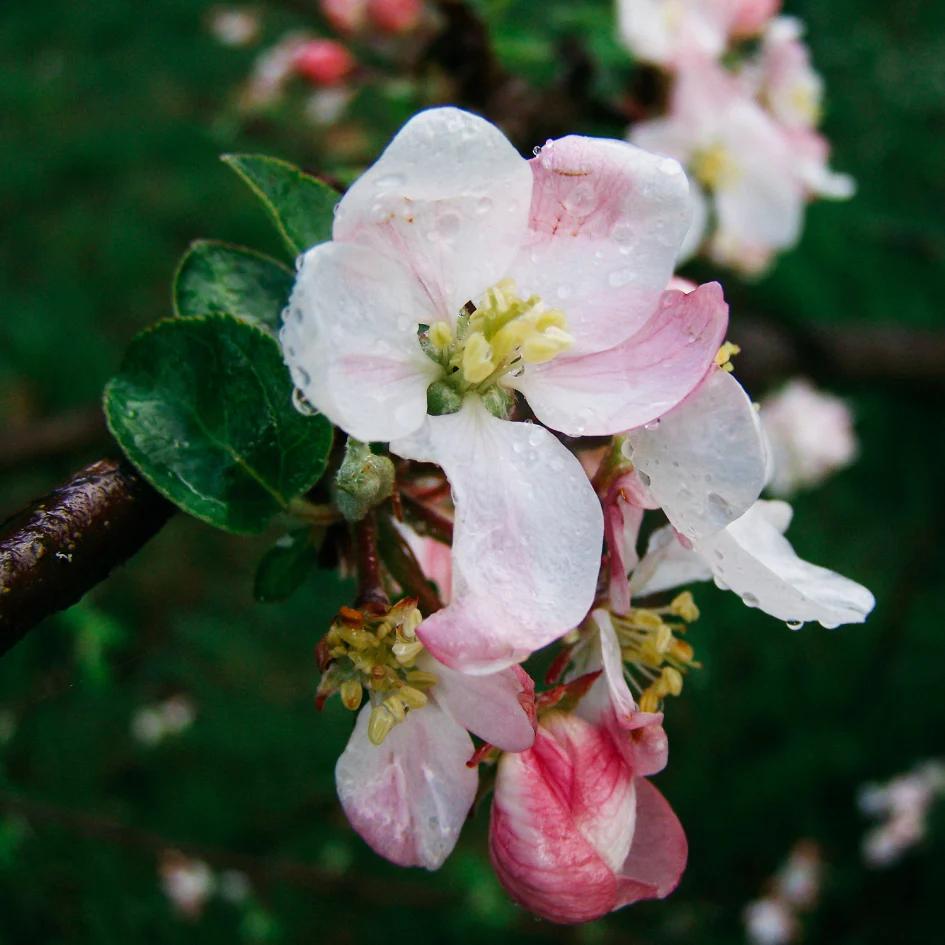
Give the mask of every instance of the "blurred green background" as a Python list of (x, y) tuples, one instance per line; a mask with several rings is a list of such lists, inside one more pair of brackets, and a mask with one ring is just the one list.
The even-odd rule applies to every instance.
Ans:
[[(945, 806), (934, 811), (927, 841), (892, 868), (871, 871), (861, 862), (860, 841), (868, 825), (854, 804), (857, 787), (945, 753), (942, 644), (945, 507), (942, 383), (837, 379), (830, 386), (853, 405), (863, 452), (858, 464), (798, 500), (791, 538), (800, 553), (869, 585), (879, 602), (866, 626), (793, 633), (712, 587), (696, 589), (703, 616), (690, 635), (705, 666), (667, 712), (672, 762), (656, 782), (678, 811), (690, 839), (690, 865), (679, 891), (667, 902), (638, 906), (581, 929), (557, 929), (509, 905), (487, 865), (485, 809), (469, 825), (454, 855), (438, 875), (394, 869), (373, 855), (347, 827), (333, 792), (333, 767), (352, 720), (335, 702), (316, 714), (314, 644), (352, 588), (329, 576), (314, 578), (286, 604), (253, 604), (253, 567), (270, 540), (233, 539), (179, 516), (132, 562), (70, 611), (49, 620), (0, 662), (0, 943), (395, 941), (531, 941), (728, 943), (743, 940), (741, 914), (799, 837), (820, 843), (826, 867), (821, 903), (804, 921), (806, 942), (840, 944), (936, 941), (945, 876)], [(270, 152), (343, 179), (371, 158), (411, 111), (437, 97), (438, 79), (402, 66), (412, 53), (364, 52), (369, 72), (339, 129), (304, 122), (297, 97), (248, 118), (236, 108), (237, 93), (260, 47), (225, 48), (207, 30), (208, 3), (185, 0), (6, 3), (0, 11), (0, 425), (9, 444), (39, 420), (94, 405), (135, 331), (170, 314), (169, 288), (176, 261), (194, 237), (215, 237), (282, 254), (264, 213), (216, 156), (234, 150)], [(722, 274), (737, 326), (740, 308), (800, 327), (884, 323), (942, 329), (939, 280), (945, 255), (945, 8), (918, 0), (809, 0), (785, 5), (807, 21), (810, 44), (827, 84), (826, 132), (835, 146), (833, 165), (859, 181), (855, 200), (811, 207), (803, 242), (763, 280), (750, 285)], [(504, 66), (536, 83), (554, 81), (564, 48), (583, 47), (600, 67), (593, 81), (602, 96), (620, 87), (630, 62), (615, 44), (610, 3), (479, 0)], [(157, 858), (164, 845), (203, 855), (214, 868), (248, 871), (253, 893), (238, 905), (216, 896), (193, 922), (175, 915), (159, 887)], [(110, 447), (94, 440), (69, 452), (0, 469), (0, 518)], [(130, 722), (138, 709), (178, 692), (191, 698), (197, 717), (189, 729), (148, 748), (133, 737)], [(261, 4), (264, 46), (294, 26), (322, 29), (314, 1)], [(575, 131), (622, 132), (596, 116)], [(33, 806), (17, 814), (2, 802), (14, 796)]]

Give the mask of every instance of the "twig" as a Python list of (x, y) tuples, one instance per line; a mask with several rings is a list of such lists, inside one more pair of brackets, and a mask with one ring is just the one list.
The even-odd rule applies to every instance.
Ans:
[(358, 584), (356, 607), (385, 611), (391, 605), (388, 596), (384, 589), (378, 550), (377, 524), (375, 514), (372, 510), (353, 527), (353, 534)]
[(399, 532), (390, 518), (382, 517), (379, 524), (381, 539), (383, 543), (384, 561), (386, 568), (405, 593), (417, 598), (418, 606), (422, 613), (426, 616), (442, 608), (443, 604), (424, 573), (411, 548)]
[(169, 518), (174, 508), (126, 464), (103, 459), (79, 471), (71, 479), (6, 522), (0, 531), (0, 655), (20, 640), (25, 633), (49, 615), (72, 605), (154, 536)]
[(431, 506), (415, 497), (411, 492), (401, 487), (400, 496), (409, 513), (420, 526), (418, 530), (447, 544), (452, 544), (454, 526), (451, 520)]
[(33, 800), (11, 792), (0, 792), (0, 809), (17, 813), (31, 821), (52, 824), (76, 834), (130, 848), (159, 854), (169, 850), (175, 850), (219, 868), (241, 870), (259, 882), (282, 881), (323, 895), (349, 891), (378, 903), (424, 906), (449, 897), (425, 884), (416, 886), (402, 880), (387, 878), (381, 883), (364, 883), (355, 876), (342, 876), (301, 861), (258, 856), (191, 842), (181, 842), (130, 826), (110, 817), (71, 809)]

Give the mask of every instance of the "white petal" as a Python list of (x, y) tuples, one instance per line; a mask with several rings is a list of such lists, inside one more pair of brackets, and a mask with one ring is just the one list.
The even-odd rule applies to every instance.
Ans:
[(791, 517), (787, 503), (759, 501), (744, 515), (722, 532), (695, 544), (696, 551), (709, 563), (718, 585), (730, 589), (741, 596), (744, 602), (788, 623), (816, 621), (827, 627), (863, 622), (874, 605), (874, 598), (866, 588), (831, 571), (800, 559), (779, 529)]
[(465, 765), (475, 748), (466, 731), (433, 702), (409, 713), (405, 721), (395, 726), (379, 747), (371, 744), (366, 733), (372, 706), (368, 705), (360, 711), (355, 729), (335, 768), (338, 796), (352, 826), (376, 852), (400, 866), (421, 866), (432, 870), (438, 868), (452, 850), (477, 792), (478, 773)]
[(366, 441), (385, 441), (411, 433), (421, 425), (426, 414), (426, 390), (439, 370), (423, 353), (417, 338), (419, 296), (415, 282), (397, 263), (361, 247), (327, 242), (306, 253), (290, 300), (281, 337), (284, 354), (295, 384), (312, 404), (353, 437)]
[(547, 305), (563, 310), (574, 342), (570, 354), (584, 354), (612, 347), (639, 330), (647, 322), (672, 274), (676, 256), (689, 225), (690, 211), (687, 180), (677, 161), (651, 154), (622, 141), (571, 136), (546, 143), (540, 154), (530, 162), (535, 179), (527, 239), (509, 272), (522, 295), (538, 294)]
[(425, 320), (451, 318), (467, 300), (474, 299), (503, 276), (526, 232), (532, 184), (528, 164), (494, 125), (472, 114), (453, 108), (436, 108), (419, 113), (401, 129), (377, 162), (352, 185), (340, 203), (333, 230), (335, 240), (362, 244), (397, 259), (411, 270), (423, 291), (424, 303), (414, 314)]
[(702, 557), (679, 541), (672, 526), (665, 526), (651, 534), (646, 553), (631, 576), (630, 589), (632, 597), (642, 597), (695, 582), (709, 580), (712, 576), (711, 570)]
[(418, 436), (391, 444), (392, 450), (405, 458), (434, 462), (443, 467), (451, 484), (456, 511), (453, 551), (453, 582), (450, 606), (425, 619), (418, 633), (438, 660), (466, 672), (487, 673), (509, 666), (576, 626), (587, 612), (594, 598), (602, 548), (603, 524), (600, 503), (577, 459), (548, 431), (537, 425), (498, 420), (487, 412), (477, 397), (470, 397), (458, 413), (430, 418)]
[(630, 434), (633, 463), (674, 527), (690, 540), (697, 540), (720, 530), (743, 514), (759, 496), (764, 485), (767, 458), (764, 439), (757, 413), (744, 390), (731, 374), (713, 368), (701, 385), (680, 404), (660, 419), (659, 425), (651, 429), (641, 428)]

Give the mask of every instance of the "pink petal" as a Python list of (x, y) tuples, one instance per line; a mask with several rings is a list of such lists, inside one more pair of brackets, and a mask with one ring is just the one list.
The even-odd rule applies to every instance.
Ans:
[(679, 165), (618, 141), (571, 136), (548, 143), (530, 163), (534, 180), (528, 236), (508, 274), (515, 279), (521, 294), (538, 294), (549, 306), (563, 309), (575, 342), (573, 352), (582, 354), (609, 348), (639, 330), (648, 319), (673, 270), (675, 259), (689, 224), (688, 185)]
[(339, 204), (333, 234), (335, 241), (354, 242), (397, 260), (413, 274), (423, 300), (413, 314), (420, 321), (451, 319), (466, 301), (473, 299), (504, 276), (526, 232), (531, 185), (528, 165), (496, 127), (475, 115), (453, 108), (435, 108), (419, 113), (403, 127), (374, 165), (353, 184)]
[(444, 665), (430, 660), (430, 665), (423, 665), (438, 677), (434, 691), (436, 700), (459, 724), (485, 741), (505, 751), (516, 752), (526, 750), (533, 744), (535, 736), (534, 682), (520, 667), (514, 666), (493, 674), (475, 676), (449, 669)]
[(551, 433), (537, 425), (498, 420), (486, 411), (477, 397), (470, 397), (459, 413), (431, 417), (417, 437), (391, 444), (394, 451), (405, 458), (439, 463), (450, 480), (456, 512), (453, 551), (452, 600), (447, 607), (427, 618), (417, 633), (436, 658), (453, 668), (479, 674), (497, 671), (521, 660), (578, 624), (588, 611), (595, 595), (601, 552), (603, 528), (601, 505), (578, 461)]
[[(534, 747), (525, 753), (503, 755), (499, 765), (490, 825), (490, 856), (498, 877), (511, 896), (529, 910), (555, 922), (576, 923), (594, 919), (612, 910), (616, 894), (614, 873), (572, 818), (572, 802), (576, 797), (586, 803), (589, 799), (574, 782), (580, 775), (566, 746), (560, 744), (546, 729), (539, 728)], [(632, 819), (632, 791), (623, 786), (613, 792), (624, 800), (622, 820)], [(582, 723), (589, 738), (594, 738), (593, 727)], [(608, 813), (618, 812), (608, 804)], [(593, 777), (590, 770), (583, 775)]]
[(412, 550), (425, 576), (436, 584), (440, 600), (448, 604), (452, 580), (452, 552), (450, 546), (435, 539), (420, 535), (405, 523), (395, 522), (397, 528)]
[(551, 428), (570, 435), (608, 435), (641, 426), (662, 416), (694, 389), (709, 369), (726, 331), (728, 310), (718, 283), (708, 283), (689, 293), (665, 291), (646, 324), (634, 335), (612, 349), (578, 357), (559, 357), (545, 364), (530, 366), (521, 378), (512, 382), (526, 397), (537, 417)]
[(632, 460), (640, 475), (676, 530), (692, 541), (719, 531), (743, 514), (757, 499), (765, 483), (767, 451), (757, 412), (744, 390), (731, 374), (713, 368), (698, 387), (681, 403), (661, 418), (657, 426), (639, 428), (631, 433)]
[(379, 747), (372, 744), (366, 734), (372, 706), (366, 705), (359, 713), (355, 729), (335, 768), (338, 797), (353, 828), (378, 854), (399, 865), (437, 869), (452, 850), (475, 797), (479, 775), (464, 764), (473, 752), (473, 743), (464, 729), (433, 702), (409, 713), (405, 721), (395, 726)]
[(611, 610), (618, 614), (626, 614), (630, 607), (630, 591), (627, 574), (639, 562), (636, 546), (644, 510), (658, 508), (635, 471), (624, 475), (611, 485), (603, 502), (605, 525), (605, 541), (608, 549), (610, 578), (609, 591)]
[(364, 441), (384, 441), (416, 431), (426, 415), (426, 390), (439, 368), (422, 353), (417, 337), (417, 313), (420, 300), (414, 280), (395, 262), (360, 247), (327, 242), (308, 251), (303, 260), (289, 304), (281, 337), (285, 358), (297, 387), (316, 408), (349, 434)]
[(670, 525), (657, 530), (651, 535), (645, 555), (631, 576), (630, 587), (632, 595), (643, 597), (698, 581), (710, 580), (712, 572), (707, 562), (698, 554), (679, 539), (678, 534)]
[(645, 779), (639, 777), (636, 781), (636, 828), (631, 848), (618, 876), (618, 908), (642, 899), (663, 898), (670, 894), (678, 884), (686, 865), (688, 853), (688, 844), (681, 824), (662, 794)]

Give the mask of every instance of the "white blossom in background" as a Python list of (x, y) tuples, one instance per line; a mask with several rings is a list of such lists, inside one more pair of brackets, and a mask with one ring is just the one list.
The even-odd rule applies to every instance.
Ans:
[(235, 48), (249, 46), (259, 38), (261, 24), (258, 12), (252, 8), (244, 7), (216, 7), (211, 10), (209, 16), (209, 28), (212, 35), (223, 45)]
[(201, 914), (207, 901), (215, 890), (216, 882), (213, 872), (205, 862), (191, 858), (175, 850), (168, 850), (162, 854), (158, 866), (161, 888), (177, 914), (183, 918), (195, 921)]
[(131, 733), (136, 740), (146, 746), (155, 746), (167, 737), (180, 734), (192, 725), (196, 717), (196, 708), (189, 698), (183, 695), (175, 695), (161, 702), (143, 706), (136, 711), (131, 720)]
[(771, 477), (767, 488), (775, 496), (789, 496), (798, 491), (819, 485), (834, 473), (851, 464), (858, 454), (858, 442), (854, 431), (852, 414), (846, 403), (837, 396), (819, 390), (804, 379), (794, 379), (776, 393), (761, 401), (760, 416), (768, 441), (771, 463)]
[(769, 882), (766, 894), (748, 904), (743, 913), (746, 936), (751, 945), (786, 945), (800, 940), (801, 933), (800, 914), (811, 910), (818, 900), (822, 881), (821, 857), (818, 845), (808, 840), (800, 840), (793, 848), (784, 864)]
[(861, 812), (882, 821), (865, 835), (862, 848), (863, 856), (868, 865), (875, 867), (889, 866), (897, 861), (910, 849), (922, 841), (927, 833), (929, 811), (936, 799), (945, 795), (945, 764), (936, 760), (921, 763), (910, 772), (897, 776), (885, 784), (868, 784), (859, 791), (858, 802)]

